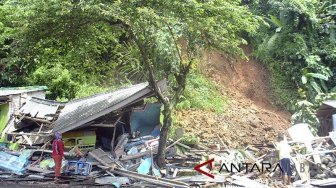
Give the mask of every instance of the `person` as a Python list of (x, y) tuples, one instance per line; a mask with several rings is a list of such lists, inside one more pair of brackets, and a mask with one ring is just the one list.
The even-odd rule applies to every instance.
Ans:
[(62, 164), (62, 160), (64, 157), (64, 143), (62, 140), (62, 135), (60, 132), (56, 132), (55, 135), (55, 139), (53, 140), (52, 147), (52, 158), (54, 159), (55, 167), (55, 181), (58, 181), (60, 176), (61, 168)]
[(277, 147), (279, 158), (280, 167), (283, 183), (284, 185), (288, 184), (289, 185), (291, 184), (291, 180), (292, 170), (290, 165), (291, 161), (290, 159), (291, 157), (290, 152), (291, 154), (292, 150), (287, 141), (287, 140), (283, 139), (285, 138), (283, 134), (279, 134), (278, 136), (278, 140)]

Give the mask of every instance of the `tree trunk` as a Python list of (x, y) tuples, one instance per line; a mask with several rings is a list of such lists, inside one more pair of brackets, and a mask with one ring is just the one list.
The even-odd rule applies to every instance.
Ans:
[(163, 113), (164, 117), (163, 121), (163, 125), (160, 132), (159, 148), (158, 149), (157, 162), (160, 168), (165, 166), (165, 151), (168, 135), (169, 128), (171, 127), (172, 123), (172, 118), (171, 114), (172, 114), (171, 104), (169, 102), (166, 104), (164, 104), (164, 108)]

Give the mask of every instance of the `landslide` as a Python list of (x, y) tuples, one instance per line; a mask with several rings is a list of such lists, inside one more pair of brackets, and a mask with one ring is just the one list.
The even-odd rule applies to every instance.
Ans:
[(188, 110), (184, 110), (176, 112), (178, 121), (181, 127), (183, 127), (186, 135), (192, 135), (198, 138), (202, 142), (215, 143), (219, 143), (218, 135), (230, 148), (241, 148), (250, 144), (270, 144), (275, 138), (279, 132), (284, 133), (290, 122), (290, 113), (279, 109), (272, 105), (273, 98), (269, 73), (266, 67), (256, 60), (251, 57), (251, 48), (245, 47), (244, 52), (249, 57), (249, 61), (239, 58), (234, 58), (216, 51), (207, 53), (201, 65), (204, 74), (218, 85), (221, 93), (227, 100), (227, 104), (224, 113), (219, 114), (214, 112), (196, 109)]

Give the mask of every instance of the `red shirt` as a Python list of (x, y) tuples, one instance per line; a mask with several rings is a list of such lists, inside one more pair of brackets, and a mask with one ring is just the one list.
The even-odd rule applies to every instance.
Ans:
[(59, 155), (63, 156), (64, 154), (64, 144), (62, 140), (54, 140), (52, 144), (52, 156)]

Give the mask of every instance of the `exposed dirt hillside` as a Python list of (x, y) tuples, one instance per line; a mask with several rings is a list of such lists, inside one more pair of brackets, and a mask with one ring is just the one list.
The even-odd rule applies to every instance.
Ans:
[[(207, 76), (218, 84), (222, 95), (228, 97), (228, 102), (225, 113), (221, 114), (217, 114), (213, 112), (207, 112), (200, 110), (190, 110), (178, 112), (179, 121), (184, 128), (186, 133), (195, 135), (203, 141), (207, 141), (211, 143), (219, 142), (218, 136), (220, 136), (229, 147), (234, 148), (238, 148), (243, 147), (249, 144), (254, 144), (269, 143), (274, 140), (278, 132), (284, 132), (289, 125), (290, 113), (282, 111), (272, 106), (271, 102), (273, 98), (269, 78), (269, 74), (266, 68), (260, 63), (252, 58), (248, 61), (240, 59), (234, 59), (228, 56), (223, 55), (218, 52), (207, 53), (202, 68)], [(247, 55), (252, 51), (248, 48), (244, 49)]]

